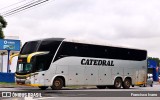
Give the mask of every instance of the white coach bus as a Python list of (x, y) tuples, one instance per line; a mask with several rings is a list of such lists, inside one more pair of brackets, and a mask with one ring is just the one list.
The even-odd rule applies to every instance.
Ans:
[(102, 89), (106, 88), (106, 87), (110, 88), (114, 88), (118, 89), (122, 87), (126, 89), (130, 88), (130, 86), (141, 85), (146, 84), (147, 70), (147, 51), (145, 50), (130, 48), (121, 47), (104, 44), (96, 43), (90, 43), (82, 41), (60, 38), (50, 38), (46, 39), (39, 40), (26, 42), (23, 46), (19, 55), (18, 60), (16, 72), (15, 74), (16, 78), (16, 83), (21, 84), (25, 84), (33, 86), (37, 86), (41, 89), (47, 89), (49, 86), (53, 89), (61, 89), (62, 87), (75, 85), (78, 86), (97, 86), (97, 88)]

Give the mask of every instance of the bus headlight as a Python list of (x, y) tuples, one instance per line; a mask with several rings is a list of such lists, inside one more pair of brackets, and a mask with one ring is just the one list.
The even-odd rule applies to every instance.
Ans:
[(31, 78), (29, 77), (25, 78), (28, 80)]

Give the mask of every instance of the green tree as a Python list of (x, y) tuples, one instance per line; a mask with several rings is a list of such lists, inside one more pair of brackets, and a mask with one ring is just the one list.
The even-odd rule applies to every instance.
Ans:
[(5, 37), (2, 29), (5, 28), (6, 28), (7, 24), (7, 23), (4, 18), (0, 15), (0, 39), (3, 39)]

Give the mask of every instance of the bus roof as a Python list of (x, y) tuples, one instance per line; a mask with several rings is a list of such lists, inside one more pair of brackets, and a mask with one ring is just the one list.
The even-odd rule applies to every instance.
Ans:
[(79, 43), (88, 44), (98, 45), (105, 46), (117, 47), (122, 48), (134, 49), (139, 50), (144, 50), (147, 51), (145, 49), (141, 49), (132, 47), (123, 46), (112, 44), (105, 42), (101, 42), (89, 40), (88, 42), (88, 40), (80, 39), (79, 39), (65, 38), (64, 41), (69, 42)]
[(108, 46), (114, 47), (125, 48), (139, 50), (143, 50), (148, 51), (144, 49), (142, 49), (136, 48), (124, 46), (117, 45), (108, 43), (109, 42), (106, 42), (102, 41), (104, 42), (100, 41), (98, 43), (97, 39), (96, 41), (90, 40), (89, 41), (84, 39), (80, 39), (68, 38), (41, 38), (43, 39), (33, 40), (34, 41), (41, 41), (54, 40), (61, 41), (72, 42), (76, 43), (89, 44), (95, 45)]

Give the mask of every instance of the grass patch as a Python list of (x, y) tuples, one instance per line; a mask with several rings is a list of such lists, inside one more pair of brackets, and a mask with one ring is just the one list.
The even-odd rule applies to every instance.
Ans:
[(12, 88), (16, 87), (16, 84), (14, 83), (2, 82), (0, 82), (0, 89), (1, 87), (4, 88)]
[(14, 84), (16, 83), (12, 83), (4, 82), (0, 82), (0, 84)]

